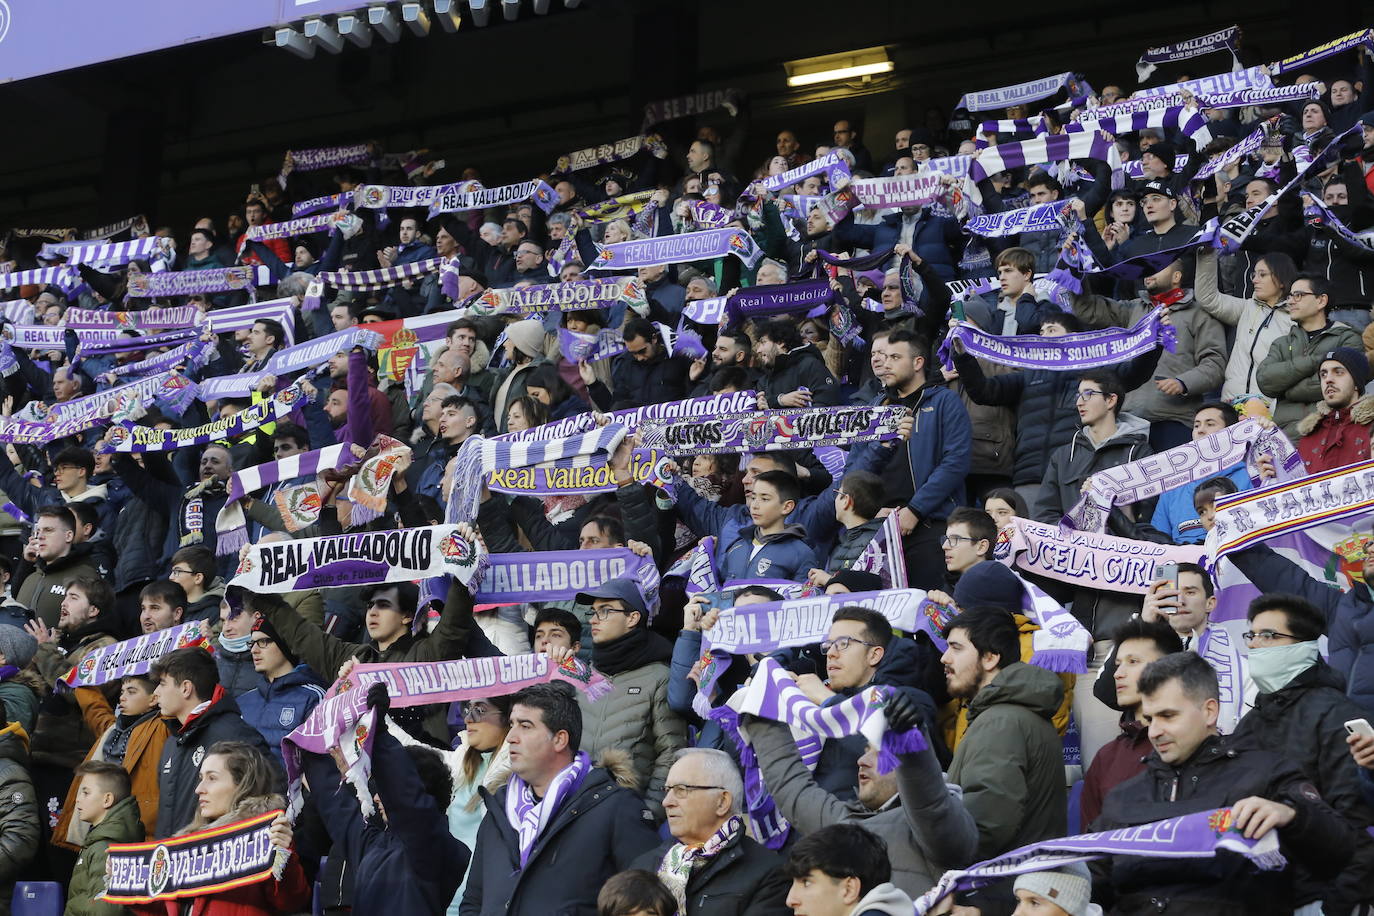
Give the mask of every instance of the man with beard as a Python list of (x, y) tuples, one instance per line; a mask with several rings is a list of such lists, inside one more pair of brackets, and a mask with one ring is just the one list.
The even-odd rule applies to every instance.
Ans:
[(819, 349), (802, 338), (794, 321), (777, 319), (764, 323), (753, 349), (762, 373), (760, 379), (764, 405), (771, 408), (784, 407), (800, 408), (805, 407), (837, 406), (840, 402), (839, 384), (829, 373)]
[(731, 368), (739, 368), (747, 374), (749, 388), (753, 386), (758, 373), (749, 366), (752, 343), (748, 335), (740, 328), (721, 332), (709, 356), (693, 361), (688, 371), (689, 380), (696, 385), (690, 392), (690, 397), (703, 397), (711, 395), (714, 382), (722, 371)]

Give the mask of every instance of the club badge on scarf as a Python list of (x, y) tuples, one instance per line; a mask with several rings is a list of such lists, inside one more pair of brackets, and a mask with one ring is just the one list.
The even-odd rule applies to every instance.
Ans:
[(731, 255), (737, 257), (748, 267), (754, 267), (764, 255), (750, 234), (744, 230), (727, 228), (622, 242), (601, 246), (598, 255), (587, 270), (623, 270), (715, 259)]
[(476, 315), (532, 315), (553, 310), (565, 311), (602, 309), (622, 300), (643, 300), (642, 283), (635, 277), (617, 277), (602, 279), (587, 279), (531, 286), (526, 288), (490, 289), (485, 291), (469, 304)]
[(1327, 523), (1364, 516), (1374, 509), (1374, 459), (1311, 475), (1260, 489), (1216, 497), (1215, 523), (1206, 540), (1207, 553), (1213, 562), (1231, 552), (1241, 550), (1277, 535), (1298, 533)]
[(380, 516), (386, 509), (391, 483), (397, 468), (398, 462), (411, 453), (410, 447), (392, 437), (379, 434), (374, 440), (370, 448), (378, 453), (365, 458), (355, 475), (350, 478), (346, 491), (346, 498), (354, 504), (350, 521), (353, 526), (360, 526)]
[(161, 901), (217, 896), (233, 889), (257, 884), (282, 875), (291, 853), (272, 845), (270, 831), (272, 822), (284, 812), (278, 809), (241, 821), (170, 838), (140, 843), (110, 843), (107, 853), (104, 890), (100, 899), (112, 905), (146, 904)]
[(1198, 563), (1205, 551), (1197, 546), (1175, 546), (1135, 540), (1087, 531), (1076, 531), (1016, 517), (1012, 526), (1001, 530), (992, 558), (1016, 569), (1084, 588), (1144, 595), (1155, 580), (1158, 567), (1166, 563)]
[(639, 442), (646, 449), (658, 449), (677, 455), (741, 453), (875, 441), (885, 441), (899, 437), (901, 423), (910, 413), (902, 406), (838, 407), (770, 410), (723, 416), (715, 419), (686, 421), (651, 421), (641, 425)]
[(213, 651), (207, 627), (200, 621), (193, 621), (92, 650), (84, 655), (77, 665), (59, 679), (68, 687), (93, 687), (120, 680), (124, 677), (145, 674), (155, 662), (171, 651), (191, 647), (201, 647)]
[(363, 532), (256, 545), (246, 548), (231, 584), (266, 593), (282, 593), (314, 588), (330, 588), (396, 582), (451, 575), (466, 584), (479, 575), (486, 554), (480, 543), (463, 535), (456, 524), (385, 531)]
[(273, 397), (257, 403), (231, 416), (217, 419), (196, 427), (163, 430), (134, 424), (126, 421), (112, 426), (112, 437), (99, 446), (99, 453), (163, 451), (224, 439), (230, 440), (279, 419), (298, 406), (303, 397), (298, 387), (294, 385), (275, 393)]

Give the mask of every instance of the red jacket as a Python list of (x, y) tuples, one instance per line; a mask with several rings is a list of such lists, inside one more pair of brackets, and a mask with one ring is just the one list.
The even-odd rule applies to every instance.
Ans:
[(1085, 776), (1080, 802), (1081, 828), (1086, 832), (1101, 813), (1104, 798), (1114, 787), (1144, 770), (1144, 760), (1152, 749), (1145, 724), (1122, 715), (1121, 734), (1099, 750)]
[(187, 898), (135, 905), (129, 909), (140, 916), (277, 916), (281, 914), (308, 912), (312, 901), (312, 891), (300, 863), (299, 856), (293, 853), (289, 861), (281, 881), (272, 879), (205, 897)]
[(1316, 473), (1367, 460), (1371, 457), (1371, 429), (1374, 425), (1374, 395), (1361, 397), (1347, 410), (1332, 410), (1324, 404), (1319, 404), (1317, 410), (1307, 416), (1299, 423), (1298, 430), (1301, 435), (1296, 447), (1309, 473)]

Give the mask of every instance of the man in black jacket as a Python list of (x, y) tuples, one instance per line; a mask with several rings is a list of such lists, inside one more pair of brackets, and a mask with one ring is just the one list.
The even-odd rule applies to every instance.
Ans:
[(612, 383), (614, 398), (612, 409), (617, 410), (679, 400), (686, 397), (690, 359), (684, 355), (669, 356), (657, 330), (651, 322), (641, 318), (632, 318), (624, 327), (623, 336), (627, 351), (613, 358)]
[[(1154, 751), (1147, 760), (1146, 770), (1111, 790), (1093, 830), (1109, 830), (1217, 808), (1229, 808), (1232, 826), (1253, 840), (1278, 829), (1280, 849), (1288, 862), (1302, 864), (1317, 879), (1332, 879), (1351, 857), (1355, 839), (1352, 825), (1330, 808), (1297, 766), (1285, 758), (1266, 751), (1238, 746), (1217, 732), (1218, 686), (1212, 666), (1194, 652), (1179, 652), (1150, 663), (1140, 675), (1137, 686)], [(1207, 912), (1216, 916), (1290, 915), (1294, 909), (1294, 868), (1262, 872), (1242, 856), (1184, 859), (1115, 856), (1106, 861), (1106, 873), (1099, 872), (1096, 899), (1115, 898), (1113, 913)]]
[(763, 324), (754, 348), (757, 363), (763, 374), (759, 380), (767, 408), (837, 406), (840, 402), (839, 384), (830, 373), (819, 350), (801, 337), (796, 322), (786, 319), (776, 319)]
[(202, 648), (191, 647), (176, 650), (160, 658), (149, 671), (158, 684), (153, 695), (163, 717), (176, 722), (164, 746), (159, 773), (159, 802), (155, 838), (169, 837), (192, 821), (197, 808), (196, 786), (200, 778), (200, 766), (211, 747), (222, 741), (238, 741), (254, 745), (266, 758), (273, 759), (261, 734), (244, 720), (234, 699), (223, 692), (218, 681), (218, 669), (214, 658)]
[(668, 775), (664, 804), (668, 826), (673, 838), (640, 857), (633, 866), (657, 874), (677, 899), (679, 916), (787, 916), (785, 900), (790, 882), (781, 872), (782, 858), (747, 835), (741, 813), (744, 794), (743, 779), (733, 759), (723, 751), (710, 748), (688, 748), (680, 751)]
[(577, 751), (581, 741), (581, 711), (567, 684), (553, 683), (528, 687), (513, 695), (507, 739), (512, 775), (509, 783), (493, 795), (479, 789), (487, 809), (479, 829), (461, 907), (464, 916), (544, 916), (556, 900), (558, 912), (583, 916), (596, 912), (596, 895), (608, 877), (629, 867), (637, 856), (658, 843), (651, 817), (638, 795), (615, 784), (605, 770), (592, 766), (588, 756)]
[(1327, 914), (1346, 914), (1374, 902), (1374, 839), (1364, 830), (1374, 822), (1370, 809), (1363, 801), (1358, 767), (1345, 745), (1344, 722), (1366, 717), (1362, 708), (1345, 696), (1345, 679), (1321, 659), (1317, 642), (1326, 630), (1325, 615), (1311, 603), (1297, 596), (1269, 593), (1251, 602), (1248, 611), (1248, 672), (1258, 691), (1253, 709), (1242, 718), (1231, 737), (1237, 745), (1252, 746), (1290, 758), (1314, 784), (1324, 800), (1358, 829), (1355, 853), (1349, 866), (1332, 882), (1317, 881), (1301, 866), (1297, 871), (1295, 903), (1300, 907), (1319, 900)]

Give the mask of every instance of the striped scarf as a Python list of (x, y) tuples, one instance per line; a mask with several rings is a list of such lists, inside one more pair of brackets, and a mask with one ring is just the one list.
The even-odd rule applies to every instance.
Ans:
[(713, 858), (737, 840), (743, 830), (743, 820), (737, 815), (732, 815), (703, 844), (690, 846), (680, 842), (671, 847), (663, 858), (657, 871), (658, 876), (676, 899), (678, 914), (687, 914), (686, 887), (693, 870)]
[(221, 555), (237, 552), (239, 548), (247, 544), (247, 522), (240, 501), (244, 496), (266, 488), (273, 484), (299, 477), (314, 476), (323, 470), (340, 468), (350, 455), (348, 442), (245, 468), (232, 474), (228, 481), (225, 505), (216, 519), (217, 541), (217, 553)]
[(339, 290), (360, 291), (373, 291), (386, 289), (396, 285), (404, 280), (417, 278), (437, 270), (443, 273), (442, 283), (445, 294), (452, 299), (457, 297), (458, 259), (437, 257), (421, 261), (364, 271), (322, 271), (308, 287), (302, 306), (303, 311), (312, 311), (320, 306), (325, 285)]
[(563, 804), (579, 790), (591, 768), (591, 758), (584, 752), (579, 751), (570, 764), (558, 773), (550, 783), (543, 798), (537, 801), (529, 785), (519, 776), (513, 773), (507, 786), (505, 812), (511, 827), (517, 832), (519, 841), (520, 869), (524, 869), (539, 838), (549, 826)]
[(59, 266), (4, 273), (0, 273), (0, 289), (7, 289), (27, 285), (55, 285), (65, 290), (71, 290), (80, 285), (82, 281), (76, 272), (65, 266)]
[(152, 236), (116, 243), (110, 243), (102, 241), (52, 243), (43, 245), (38, 257), (46, 261), (65, 257), (67, 266), (96, 265), (106, 268), (122, 266), (134, 260), (144, 260), (158, 252), (165, 252), (172, 246), (169, 239)]

